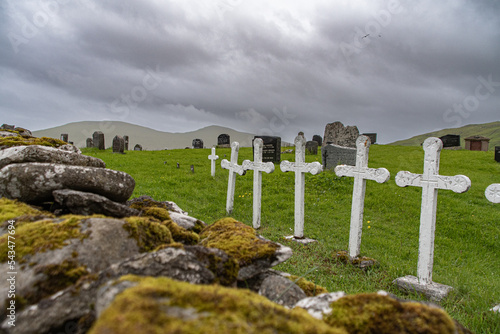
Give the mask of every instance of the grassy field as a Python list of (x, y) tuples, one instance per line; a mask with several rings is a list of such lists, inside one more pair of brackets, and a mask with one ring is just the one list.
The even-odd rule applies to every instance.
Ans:
[[(362, 254), (377, 259), (378, 266), (365, 271), (338, 262), (333, 258), (337, 250), (347, 250), (348, 242), (353, 179), (339, 178), (332, 172), (306, 176), (305, 215), (305, 236), (316, 239), (317, 243), (304, 246), (282, 238), (293, 233), (294, 221), (294, 174), (281, 172), (278, 164), (274, 173), (263, 175), (262, 225), (259, 233), (268, 238), (291, 247), (294, 251), (293, 257), (276, 268), (299, 276), (309, 272), (306, 278), (325, 287), (331, 292), (341, 290), (347, 293), (373, 292), (385, 290), (403, 298), (420, 299), (415, 295), (405, 296), (391, 284), (395, 278), (407, 275), (416, 275), (417, 266), (421, 189), (413, 187), (401, 188), (394, 183), (395, 174), (402, 169), (422, 174), (424, 151), (419, 147), (373, 145), (370, 150), (370, 167), (386, 167), (391, 173), (391, 180), (385, 184), (367, 181), (364, 222), (361, 250)], [(453, 151), (442, 150), (440, 171), (442, 175), (466, 174), (472, 181), (472, 188), (465, 194), (456, 194), (451, 191), (439, 190), (433, 281), (455, 287), (450, 297), (441, 304), (452, 316), (476, 333), (500, 333), (500, 316), (488, 310), (500, 302), (500, 205), (488, 202), (484, 196), (485, 187), (493, 183), (500, 183), (500, 164), (494, 161), (493, 152)], [(103, 159), (109, 168), (127, 172), (137, 181), (133, 196), (148, 195), (158, 200), (174, 201), (191, 215), (210, 224), (226, 215), (225, 207), (228, 171), (221, 169), (219, 159), (215, 178), (210, 177), (209, 149), (190, 150), (130, 151), (124, 155), (84, 148), (84, 153)], [(234, 210), (232, 217), (251, 226), (252, 220), (252, 170), (237, 178)], [(253, 158), (251, 148), (241, 148), (239, 162)], [(218, 157), (230, 159), (230, 149), (217, 149)], [(321, 156), (307, 155), (306, 161), (321, 161)], [(282, 160), (294, 161), (294, 154), (282, 154)], [(195, 173), (191, 172), (190, 165), (194, 165)]]

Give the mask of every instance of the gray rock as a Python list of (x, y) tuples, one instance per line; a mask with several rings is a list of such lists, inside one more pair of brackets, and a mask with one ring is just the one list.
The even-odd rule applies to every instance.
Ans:
[[(82, 153), (80, 149), (72, 144), (72, 142), (68, 143), (70, 144), (61, 145), (63, 146), (58, 147), (58, 149), (65, 151), (71, 152), (75, 153), (80, 154)], [(100, 166), (96, 166), (94, 167), (98, 167)], [(96, 159), (98, 158), (93, 158)]]
[(309, 314), (318, 319), (321, 320), (323, 319), (323, 314), (327, 314), (331, 312), (330, 304), (345, 296), (345, 292), (339, 291), (341, 292), (327, 293), (323, 294), (313, 297), (304, 298), (296, 303), (294, 307), (299, 307), (307, 310)]
[(307, 297), (303, 290), (299, 287), (291, 280), (280, 275), (269, 275), (263, 280), (258, 293), (263, 296), (264, 296), (270, 300), (281, 305), (291, 308), (295, 306), (298, 301)]
[(174, 202), (168, 201), (162, 201), (164, 202), (155, 201), (152, 197), (145, 195), (141, 195), (143, 196), (138, 197), (128, 200), (126, 204), (130, 206), (135, 203), (140, 202), (151, 202), (153, 206), (163, 207), (164, 208), (171, 212), (175, 212), (184, 215), (188, 215), (188, 212), (187, 212), (183, 210)]
[[(96, 167), (105, 168), (106, 166), (104, 162), (100, 159), (83, 155), (65, 150), (46, 146), (34, 145), (30, 146), (18, 146), (4, 149), (0, 151), (0, 169), (7, 165), (17, 163), (37, 162), (50, 163), (55, 163), (68, 165)], [(73, 147), (72, 145), (63, 145)]]
[(204, 225), (206, 225), (205, 223), (193, 217), (176, 212), (172, 211), (169, 211), (169, 214), (172, 220), (178, 225), (188, 230), (192, 230), (196, 225), (196, 222), (200, 222)]
[(17, 137), (21, 136), (19, 134), (8, 131), (1, 131), (0, 129), (0, 137)]
[(0, 170), (0, 195), (4, 196), (11, 199), (18, 199), (25, 202), (32, 203), (50, 201), (53, 199), (52, 194), (53, 190), (68, 189), (90, 192), (98, 194), (117, 202), (125, 202), (133, 192), (135, 185), (134, 179), (126, 173), (102, 168), (77, 166), (71, 166), (59, 164), (43, 163), (20, 163), (6, 166)]
[(140, 211), (129, 207), (124, 204), (117, 203), (110, 200), (103, 196), (91, 193), (65, 189), (62, 190), (56, 190), (52, 192), (55, 201), (74, 214), (83, 215), (102, 214), (111, 217), (121, 218), (140, 215)]
[(33, 136), (31, 131), (23, 128), (17, 127), (14, 130), (14, 131), (18, 131), (21, 136), (27, 136), (31, 137)]

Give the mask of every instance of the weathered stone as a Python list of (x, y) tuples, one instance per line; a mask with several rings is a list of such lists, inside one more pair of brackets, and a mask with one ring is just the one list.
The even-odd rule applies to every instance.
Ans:
[(90, 148), (94, 147), (93, 143), (93, 139), (91, 138), (87, 138), (86, 141), (86, 148)]
[(423, 295), (427, 298), (432, 301), (438, 302), (447, 297), (448, 295), (453, 289), (451, 286), (449, 286), (433, 282), (425, 283), (421, 282), (418, 278), (414, 276), (408, 275), (409, 276), (400, 277), (393, 281), (393, 284), (396, 284), (399, 289), (411, 293), (417, 293)]
[(183, 210), (175, 203), (170, 201), (166, 201), (160, 202), (155, 200), (149, 196), (144, 195), (139, 197), (131, 199), (127, 201), (127, 205), (139, 209), (146, 207), (159, 207), (164, 208), (171, 212), (175, 212), (184, 215), (188, 215), (188, 212)]
[(317, 142), (319, 147), (321, 147), (323, 142), (323, 140), (321, 136), (319, 135), (314, 135), (312, 139), (312, 140)]
[(139, 216), (140, 211), (129, 207), (126, 205), (114, 202), (103, 196), (91, 193), (66, 189), (61, 190), (56, 190), (52, 192), (54, 199), (58, 203), (64, 208), (68, 210), (73, 214), (84, 215), (102, 214), (107, 216), (119, 218), (134, 216)]
[(0, 131), (0, 137), (19, 137), (21, 136), (17, 133), (12, 132), (8, 131)]
[(330, 313), (332, 309), (330, 308), (331, 303), (336, 301), (341, 298), (345, 296), (345, 292), (339, 291), (341, 292), (327, 293), (316, 296), (302, 299), (295, 304), (295, 307), (299, 307), (304, 309), (308, 311), (308, 313), (317, 319), (322, 320), (324, 315)]
[(36, 162), (53, 163), (77, 166), (97, 167), (102, 168), (106, 167), (105, 163), (100, 159), (46, 146), (33, 145), (31, 146), (17, 146), (5, 149), (0, 151), (0, 169), (10, 164), (19, 163)]
[(377, 133), (363, 133), (362, 135), (369, 137), (370, 139), (371, 144), (376, 144), (377, 140)]
[(215, 275), (214, 281), (225, 286), (232, 286), (236, 285), (239, 267), (236, 260), (220, 249), (203, 247), (198, 245), (194, 245), (192, 246), (184, 246), (184, 249), (189, 253), (195, 255), (199, 262), (203, 264), (204, 267), (209, 269)]
[(58, 149), (65, 151), (71, 152), (79, 154), (83, 153), (81, 151), (81, 150), (72, 144), (66, 144), (58, 147)]
[(204, 147), (204, 145), (203, 140), (199, 139), (193, 139), (192, 144), (192, 148), (195, 149), (203, 149)]
[(77, 166), (71, 166), (59, 164), (43, 163), (20, 163), (6, 166), (0, 170), (0, 195), (13, 199), (18, 199), (25, 202), (34, 203), (48, 201), (53, 199), (52, 193), (54, 190), (67, 189), (90, 192), (102, 195), (116, 202), (125, 202), (131, 195), (135, 186), (135, 180), (127, 173), (101, 168)]
[(61, 134), (60, 139), (65, 142), (68, 142), (68, 134)]
[(325, 131), (323, 139), (323, 146), (329, 144), (333, 144), (344, 147), (349, 147), (356, 148), (356, 140), (359, 135), (359, 129), (355, 126), (345, 126), (340, 122), (333, 122), (335, 123), (330, 123), (325, 126)]
[(2, 125), (0, 128), (0, 129), (9, 130), (13, 130), (15, 129), (15, 125), (3, 124)]
[(318, 143), (315, 141), (307, 141), (306, 144), (306, 152), (309, 154), (313, 155), (317, 155), (318, 153)]
[(113, 139), (112, 145), (112, 149), (113, 153), (119, 153), (124, 154), (125, 146), (125, 141), (123, 137), (116, 135)]
[(349, 147), (344, 147), (333, 144), (329, 144), (322, 147), (322, 164), (324, 169), (332, 169), (341, 164), (355, 166), (356, 164), (356, 149)]
[(13, 130), (16, 131), (22, 136), (31, 137), (32, 137), (32, 133), (31, 131), (24, 128), (18, 127), (17, 127)]
[(169, 211), (170, 218), (171, 218), (173, 222), (174, 222), (181, 227), (188, 230), (192, 230), (196, 228), (198, 225), (207, 226), (205, 223), (193, 217), (186, 215), (173, 211)]
[(230, 136), (227, 134), (222, 134), (218, 136), (218, 144), (216, 144), (220, 147), (224, 147), (229, 148), (231, 143), (230, 140)]
[(137, 143), (134, 147), (134, 151), (141, 151), (143, 150), (142, 145), (138, 144)]
[(493, 203), (500, 203), (500, 183), (496, 183), (498, 184), (492, 184), (487, 187), (485, 191), (485, 195), (488, 200)]
[(127, 152), (129, 149), (129, 136), (125, 135), (124, 137), (123, 135), (124, 141), (124, 148)]
[(262, 282), (258, 293), (263, 296), (274, 302), (292, 309), (298, 301), (307, 297), (305, 293), (291, 280), (280, 275), (268, 275)]
[(97, 131), (93, 133), (93, 141), (94, 147), (99, 149), (100, 150), (105, 150), (105, 140), (103, 132), (99, 131)]

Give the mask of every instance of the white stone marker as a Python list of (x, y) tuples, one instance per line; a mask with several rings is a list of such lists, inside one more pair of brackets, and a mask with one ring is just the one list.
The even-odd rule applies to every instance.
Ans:
[(208, 159), (211, 160), (211, 176), (214, 177), (215, 177), (216, 164), (216, 160), (220, 159), (218, 155), (216, 155), (216, 149), (213, 147), (211, 150), (211, 155), (208, 156)]
[(423, 174), (414, 174), (407, 171), (400, 171), (396, 176), (395, 180), (397, 185), (401, 187), (412, 186), (422, 187), (422, 198), (420, 222), (419, 243), (419, 251), (417, 272), (418, 278), (411, 276), (396, 279), (396, 283), (403, 289), (408, 288), (425, 294), (433, 300), (439, 300), (445, 297), (452, 288), (444, 285), (432, 282), (433, 259), (436, 221), (437, 201), (438, 189), (452, 190), (457, 193), (462, 193), (468, 191), (471, 185), (471, 181), (468, 177), (463, 175), (449, 176), (443, 176), (439, 175), (440, 152), (443, 146), (442, 142), (439, 138), (431, 137), (425, 140), (423, 144), (423, 148), (425, 152), (424, 163), (424, 170)]
[(249, 160), (244, 160), (242, 164), (244, 170), (254, 170), (253, 183), (253, 227), (256, 229), (260, 228), (261, 218), (261, 206), (262, 172), (270, 173), (274, 172), (275, 168), (274, 163), (270, 162), (263, 163), (262, 160), (263, 140), (260, 138), (256, 138), (254, 141), (254, 161), (252, 162)]
[(231, 162), (224, 158), (221, 162), (221, 167), (229, 170), (228, 189), (227, 193), (226, 210), (229, 216), (231, 214), (233, 209), (234, 203), (234, 197), (236, 177), (236, 172), (240, 175), (244, 175), (245, 171), (242, 166), (237, 164), (238, 161), (239, 143), (234, 141), (231, 145)]
[(294, 238), (301, 239), (304, 237), (304, 202), (305, 180), (305, 173), (310, 173), (314, 175), (321, 173), (323, 169), (321, 164), (319, 162), (305, 163), (305, 144), (306, 142), (303, 136), (299, 135), (295, 138), (295, 163), (287, 161), (282, 161), (280, 165), (281, 171), (286, 172), (290, 171), (295, 172), (295, 221)]
[(488, 200), (493, 203), (500, 203), (500, 184), (490, 184), (492, 185), (488, 186), (485, 192), (485, 195)]
[(366, 180), (373, 180), (379, 183), (384, 183), (388, 181), (390, 177), (389, 171), (385, 168), (380, 168), (376, 169), (368, 167), (369, 148), (371, 144), (369, 137), (362, 135), (357, 138), (356, 144), (357, 148), (356, 161), (356, 166), (340, 165), (335, 167), (335, 174), (340, 177), (345, 176), (350, 177), (354, 177), (353, 195), (352, 200), (351, 218), (349, 244), (349, 256), (353, 259), (360, 255), (360, 251), (361, 240), (363, 221), (364, 205), (366, 186)]

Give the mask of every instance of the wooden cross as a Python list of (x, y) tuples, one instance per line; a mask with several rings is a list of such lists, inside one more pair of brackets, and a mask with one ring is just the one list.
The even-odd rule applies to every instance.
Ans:
[(275, 167), (272, 162), (262, 163), (263, 147), (263, 140), (260, 138), (255, 138), (254, 141), (254, 161), (252, 162), (249, 160), (244, 160), (242, 164), (244, 170), (254, 170), (253, 183), (253, 227), (256, 229), (260, 228), (261, 218), (261, 204), (262, 172), (270, 173), (274, 172)]
[(369, 148), (371, 144), (369, 137), (362, 135), (357, 138), (356, 144), (357, 148), (356, 162), (356, 166), (340, 165), (335, 168), (336, 175), (340, 177), (345, 176), (350, 177), (354, 177), (353, 195), (352, 199), (351, 218), (349, 245), (349, 255), (352, 259), (360, 255), (360, 249), (363, 222), (364, 204), (366, 185), (366, 180), (373, 180), (379, 183), (384, 183), (388, 181), (390, 177), (389, 171), (385, 168), (380, 168), (376, 169), (368, 167)]
[(299, 135), (295, 139), (295, 163), (287, 161), (282, 161), (280, 165), (281, 171), (286, 172), (290, 171), (295, 172), (295, 222), (294, 237), (300, 239), (304, 237), (303, 233), (304, 227), (304, 202), (305, 180), (305, 173), (310, 173), (314, 175), (322, 172), (322, 166), (319, 162), (305, 163), (305, 144), (306, 142), (303, 136)]
[(228, 189), (227, 193), (226, 210), (229, 216), (231, 214), (233, 209), (234, 203), (234, 197), (236, 177), (236, 173), (243, 176), (246, 172), (241, 165), (236, 164), (238, 161), (239, 143), (234, 141), (231, 145), (231, 162), (224, 158), (221, 162), (221, 167), (229, 170)]
[(219, 156), (214, 153), (216, 153), (216, 149), (213, 147), (211, 150), (211, 155), (208, 156), (208, 159), (211, 160), (211, 176), (214, 177), (215, 177), (216, 164), (216, 160), (220, 159), (219, 158)]
[(492, 185), (488, 186), (485, 192), (485, 195), (488, 200), (493, 203), (500, 203), (500, 184), (490, 184)]
[(405, 171), (398, 172), (395, 179), (397, 185), (401, 187), (411, 186), (422, 187), (422, 198), (420, 222), (419, 249), (419, 254), (417, 272), (419, 283), (424, 284), (430, 284), (432, 281), (432, 276), (436, 219), (438, 189), (452, 190), (457, 193), (462, 193), (467, 191), (471, 187), (471, 182), (468, 177), (463, 175), (449, 176), (443, 176), (439, 175), (440, 152), (443, 146), (442, 142), (439, 138), (431, 137), (425, 140), (423, 144), (423, 148), (425, 152), (424, 163), (424, 170), (423, 174), (416, 174)]

